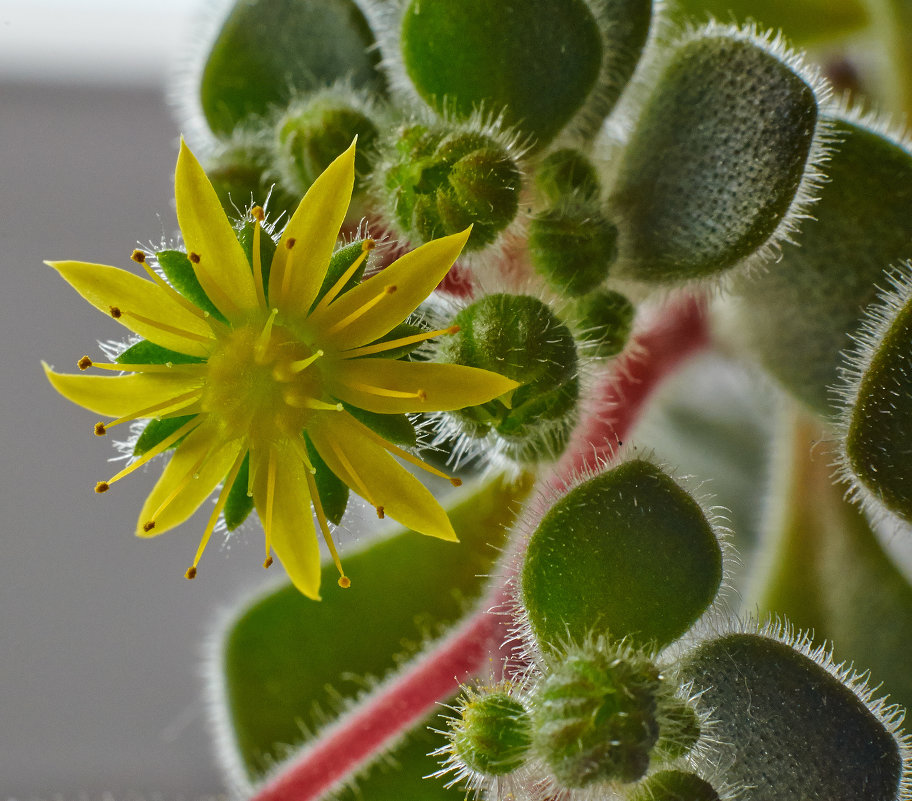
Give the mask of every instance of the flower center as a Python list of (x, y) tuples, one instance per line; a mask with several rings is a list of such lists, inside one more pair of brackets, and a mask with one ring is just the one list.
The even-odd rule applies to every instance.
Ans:
[(297, 435), (305, 428), (314, 411), (340, 409), (341, 405), (325, 401), (320, 361), (323, 353), (304, 342), (288, 328), (275, 322), (276, 314), (274, 309), (262, 326), (253, 323), (235, 328), (222, 337), (209, 358), (206, 385), (202, 400), (202, 409), (223, 424), (225, 437), (233, 439), (243, 437), (250, 441), (266, 442)]

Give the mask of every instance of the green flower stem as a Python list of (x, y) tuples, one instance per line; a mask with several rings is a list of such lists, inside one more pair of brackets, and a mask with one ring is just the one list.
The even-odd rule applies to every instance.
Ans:
[[(504, 655), (498, 648), (506, 637), (509, 617), (487, 614), (486, 610), (508, 600), (506, 581), (502, 579), (457, 631), (439, 642), (349, 716), (345, 716), (294, 761), (284, 765), (251, 795), (251, 801), (317, 801), (416, 724), (423, 720), (438, 701), (452, 695), (459, 687), (453, 676), (463, 680), (487, 667), (492, 654), (499, 659)], [(688, 357), (706, 345), (708, 338), (701, 305), (690, 297), (671, 305), (654, 326), (638, 337), (637, 357), (625, 356), (616, 374), (602, 387), (598, 400), (575, 436), (570, 455), (559, 463), (548, 482), (554, 487), (564, 487), (578, 470), (596, 467), (600, 459), (611, 459), (615, 444), (626, 436), (642, 407), (660, 381)]]
[(912, 0), (865, 0), (879, 46), (884, 48), (888, 59), (888, 68), (885, 76), (884, 101), (893, 113), (909, 116), (912, 112)]

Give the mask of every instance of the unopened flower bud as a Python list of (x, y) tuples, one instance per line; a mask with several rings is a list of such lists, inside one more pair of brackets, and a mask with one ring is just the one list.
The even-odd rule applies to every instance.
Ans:
[(636, 311), (632, 303), (622, 294), (612, 290), (600, 289), (583, 296), (577, 302), (574, 309), (577, 316), (579, 334), (584, 343), (585, 351), (590, 355), (603, 358), (616, 355), (624, 348), (630, 336)]
[(719, 801), (720, 797), (711, 784), (698, 776), (694, 774), (678, 770), (664, 770), (651, 775), (640, 784), (630, 798), (630, 801)]
[(596, 200), (600, 192), (600, 185), (595, 169), (589, 160), (579, 151), (571, 148), (562, 148), (551, 153), (540, 162), (535, 173), (535, 185), (542, 198), (550, 205), (556, 205), (571, 196), (583, 200)]
[(513, 772), (525, 763), (532, 742), (531, 723), (527, 710), (520, 701), (502, 690), (483, 693), (470, 693), (464, 700), (460, 709), (461, 717), (452, 721), (451, 740), (454, 753), (466, 766), (477, 773), (492, 776), (503, 775)]

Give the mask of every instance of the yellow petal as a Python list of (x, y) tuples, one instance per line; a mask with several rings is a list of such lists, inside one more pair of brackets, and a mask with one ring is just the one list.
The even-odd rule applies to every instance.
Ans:
[(78, 374), (63, 374), (54, 372), (47, 364), (43, 364), (46, 376), (54, 388), (67, 399), (98, 414), (117, 418), (131, 415), (145, 408), (166, 402), (170, 399), (183, 395), (201, 386), (200, 378), (185, 375), (151, 374), (134, 374), (122, 376), (101, 376)]
[[(237, 440), (226, 442), (220, 438), (213, 426), (204, 424), (188, 434), (171, 458), (163, 473), (145, 502), (137, 522), (136, 535), (142, 537), (153, 537), (179, 525), (189, 518), (212, 493), (218, 484), (223, 481), (240, 453), (241, 443)], [(154, 519), (155, 526), (149, 530), (145, 530), (145, 524)], [(161, 505), (167, 501), (167, 505), (161, 510)]]
[[(304, 316), (308, 312), (326, 275), (330, 259), (350, 202), (355, 176), (355, 142), (349, 149), (335, 159), (309, 188), (287, 225), (277, 246), (270, 269), (269, 302), (288, 316)], [(286, 245), (292, 239), (295, 243), (290, 250)]]
[[(384, 270), (343, 295), (327, 308), (316, 312), (309, 320), (309, 324), (318, 337), (326, 336), (321, 345), (341, 350), (360, 346), (378, 339), (402, 321), (424, 301), (439, 284), (459, 255), (470, 233), (469, 229), (460, 233), (434, 240), (401, 257)], [(350, 322), (345, 322), (380, 296), (384, 296), (367, 311)], [(389, 287), (395, 287), (395, 291), (387, 292)]]
[[(393, 413), (454, 410), (487, 402), (517, 387), (518, 383), (496, 373), (472, 367), (424, 362), (405, 362), (396, 360), (363, 358), (339, 362), (329, 388), (330, 392), (341, 400), (372, 412)], [(390, 397), (385, 391), (392, 393), (412, 394), (412, 397)]]
[(456, 541), (457, 537), (444, 510), (423, 484), (397, 462), (365, 431), (365, 427), (346, 412), (329, 412), (313, 416), (307, 432), (321, 456), (333, 472), (352, 489), (374, 505), (383, 508), (385, 514), (417, 532), (442, 539)]
[[(237, 319), (243, 311), (256, 308), (258, 304), (252, 271), (241, 246), (213, 188), (202, 167), (182, 139), (175, 177), (175, 192), (178, 222), (196, 275), (203, 289), (217, 308), (231, 320)], [(196, 263), (193, 254), (200, 258)]]
[[(206, 356), (209, 351), (212, 331), (207, 322), (180, 305), (155, 283), (116, 267), (75, 261), (48, 262), (48, 265), (55, 269), (85, 300), (106, 314), (114, 316), (113, 308), (118, 311), (117, 321), (140, 336), (169, 349), (194, 356)], [(165, 324), (158, 327), (155, 323)]]
[(268, 492), (268, 449), (254, 450), (254, 499), (258, 514), (265, 528), (268, 524), (271, 546), (297, 589), (309, 598), (320, 600), (321, 558), (312, 513), (305, 468), (299, 456), (290, 448), (275, 447), (275, 478), (271, 518), (269, 523), (267, 514)]

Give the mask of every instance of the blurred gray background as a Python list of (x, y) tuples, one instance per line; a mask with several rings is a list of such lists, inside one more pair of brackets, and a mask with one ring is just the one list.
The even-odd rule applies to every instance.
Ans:
[(191, 525), (153, 541), (138, 541), (131, 535), (135, 516), (160, 467), (156, 465), (100, 497), (92, 492), (94, 482), (115, 472), (110, 443), (92, 436), (94, 417), (55, 395), (42, 375), (41, 359), (69, 372), (83, 353), (98, 354), (96, 340), (121, 336), (122, 329), (84, 303), (42, 260), (68, 258), (127, 266), (135, 244), (174, 233), (172, 182), (179, 130), (162, 97), (170, 63), (178, 54), (195, 3), (161, 0), (155, 4), (111, 0), (0, 2), (0, 349), (2, 353), (0, 510), (0, 798), (101, 798), (103, 792), (189, 799), (221, 791), (201, 701), (200, 655), (219, 609), (263, 580), (261, 540), (252, 533), (234, 539), (230, 549), (213, 540), (194, 583), (182, 579), (203, 528)]

